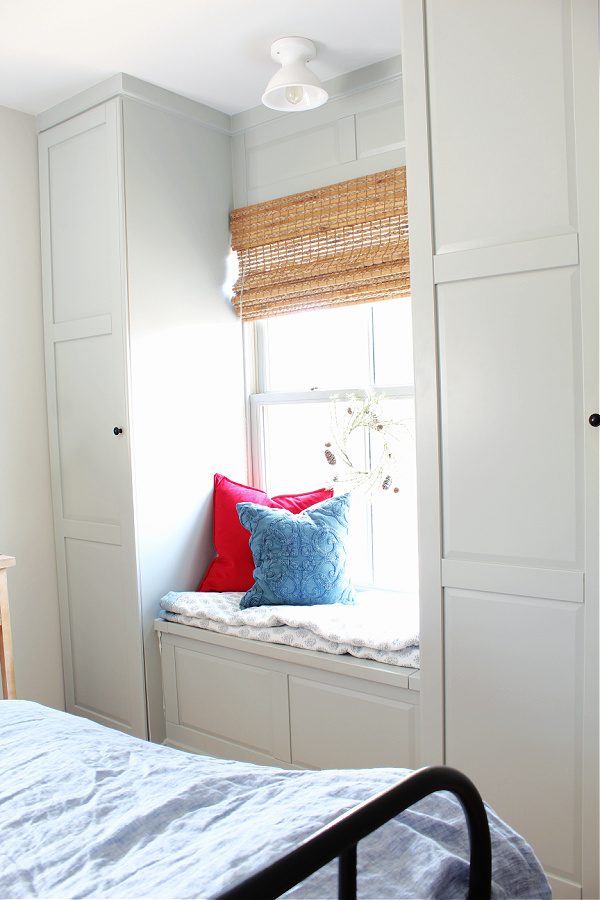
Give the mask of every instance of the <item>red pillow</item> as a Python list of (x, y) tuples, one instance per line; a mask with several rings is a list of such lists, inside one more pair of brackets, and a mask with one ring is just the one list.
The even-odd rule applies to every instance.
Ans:
[(254, 563), (249, 544), (249, 533), (240, 523), (236, 508), (238, 502), (250, 502), (269, 507), (286, 509), (293, 513), (298, 513), (310, 506), (332, 497), (334, 492), (330, 489), (321, 489), (301, 494), (281, 495), (271, 498), (262, 490), (237, 483), (219, 474), (214, 475), (213, 510), (213, 542), (217, 556), (210, 564), (204, 578), (196, 590), (217, 592), (228, 591), (248, 591), (254, 583), (253, 573)]

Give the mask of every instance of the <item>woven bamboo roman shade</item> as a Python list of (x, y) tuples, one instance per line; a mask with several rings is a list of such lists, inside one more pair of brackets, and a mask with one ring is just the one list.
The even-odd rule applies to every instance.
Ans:
[(234, 210), (231, 214), (232, 247), (238, 254), (240, 275), (234, 287), (233, 305), (244, 320), (254, 320), (296, 311), (370, 302), (409, 295), (410, 289), (406, 187), (406, 169), (402, 167), (322, 188)]

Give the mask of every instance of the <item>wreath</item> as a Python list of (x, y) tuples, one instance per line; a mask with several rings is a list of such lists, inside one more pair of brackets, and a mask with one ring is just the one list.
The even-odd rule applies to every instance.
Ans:
[[(334, 395), (331, 399), (331, 440), (325, 442), (324, 451), (325, 460), (331, 467), (340, 467), (333, 478), (333, 482), (346, 485), (351, 489), (361, 489), (371, 493), (380, 490), (399, 493), (399, 465), (398, 452), (400, 445), (408, 436), (412, 437), (411, 431), (405, 422), (391, 417), (385, 411), (386, 395), (370, 391), (362, 397), (350, 393), (342, 399)], [(367, 441), (370, 464), (366, 469), (355, 463), (357, 452), (356, 441), (362, 437), (363, 449)]]

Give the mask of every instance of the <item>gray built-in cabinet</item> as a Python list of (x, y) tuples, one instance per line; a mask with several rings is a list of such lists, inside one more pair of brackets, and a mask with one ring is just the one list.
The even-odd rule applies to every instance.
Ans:
[(258, 763), (303, 768), (399, 766), (408, 768), (418, 766), (419, 698), (419, 671), (344, 655), (335, 655), (216, 633), (158, 619), (155, 625), (161, 641), (167, 744), (204, 753)]
[(402, 0), (403, 66), (416, 384), (422, 665), (420, 717), (422, 761), (445, 762), (466, 772), (496, 811), (531, 843), (549, 875), (556, 899), (600, 897), (598, 877), (598, 433), (588, 420), (598, 409), (598, 4), (581, 0), (478, 2), (459, 0)]
[(229, 139), (217, 114), (207, 110), (204, 122), (122, 94), (75, 115), (68, 105), (53, 114), (59, 122), (43, 129), (39, 139), (45, 338), (53, 500), (67, 709), (141, 737), (164, 738), (160, 660), (153, 625), (160, 596), (171, 588), (192, 589), (211, 555), (212, 472), (221, 469), (244, 476), (241, 366), (229, 364), (241, 356), (240, 328), (224, 293), (231, 195)]

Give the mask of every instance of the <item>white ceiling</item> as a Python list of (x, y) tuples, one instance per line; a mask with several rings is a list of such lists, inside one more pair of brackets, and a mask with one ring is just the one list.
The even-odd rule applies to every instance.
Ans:
[(0, 0), (0, 105), (35, 114), (116, 73), (125, 72), (231, 114), (259, 105), (264, 86), (277, 67), (270, 58), (270, 44), (286, 34), (307, 37), (317, 43), (318, 55), (311, 67), (322, 81), (400, 53), (399, 0)]

